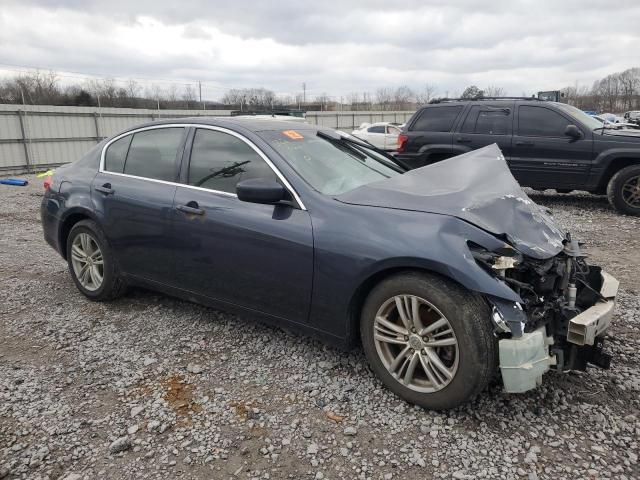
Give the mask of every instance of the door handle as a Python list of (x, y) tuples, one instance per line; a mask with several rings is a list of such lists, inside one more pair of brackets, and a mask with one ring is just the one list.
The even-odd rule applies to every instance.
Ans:
[(116, 191), (115, 190), (111, 188), (111, 184), (110, 183), (106, 183), (101, 186), (96, 186), (95, 189), (96, 190), (107, 195), (112, 194)]
[(471, 142), (471, 139), (463, 137), (457, 137), (456, 140), (459, 143), (467, 143)]
[(185, 205), (180, 205), (175, 208), (180, 211), (188, 214), (197, 215), (202, 215), (206, 214), (204, 209), (200, 209), (197, 203), (198, 202), (191, 201), (193, 202), (189, 202)]
[(516, 146), (534, 146), (534, 142), (528, 141), (516, 141)]

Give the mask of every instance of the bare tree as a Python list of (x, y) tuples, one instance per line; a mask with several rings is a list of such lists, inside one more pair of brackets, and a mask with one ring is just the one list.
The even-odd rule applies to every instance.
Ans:
[(194, 87), (190, 84), (186, 84), (183, 91), (182, 95), (182, 99), (185, 101), (186, 105), (186, 109), (189, 109), (189, 105), (191, 102), (191, 104), (195, 103), (196, 96)]
[(396, 89), (393, 96), (394, 108), (398, 110), (405, 110), (411, 108), (415, 95), (411, 88), (405, 85), (397, 88)]
[(435, 85), (427, 83), (416, 95), (416, 104), (421, 105), (427, 104), (435, 97), (437, 93), (437, 88)]
[(381, 110), (390, 110), (393, 101), (393, 97), (394, 93), (392, 89), (387, 87), (382, 88), (378, 88), (375, 93), (376, 101), (378, 105)]
[(505, 96), (506, 92), (504, 88), (502, 87), (497, 86), (493, 85), (489, 85), (482, 90), (483, 94), (483, 96), (490, 97), (501, 97)]

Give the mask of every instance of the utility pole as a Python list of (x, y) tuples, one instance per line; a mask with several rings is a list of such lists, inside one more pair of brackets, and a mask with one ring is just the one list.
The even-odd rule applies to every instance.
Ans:
[(303, 106), (306, 102), (306, 82), (304, 82), (302, 83), (303, 93), (303, 102), (302, 100)]
[(202, 86), (200, 81), (198, 82), (199, 90), (199, 101), (201, 104), (202, 100), (202, 88), (201, 88)]

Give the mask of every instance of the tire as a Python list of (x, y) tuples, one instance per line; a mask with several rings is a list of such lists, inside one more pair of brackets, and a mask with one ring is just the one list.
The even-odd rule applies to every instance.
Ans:
[[(122, 295), (126, 288), (126, 284), (119, 274), (110, 246), (100, 227), (93, 220), (82, 220), (74, 225), (69, 232), (66, 245), (67, 260), (70, 274), (79, 291), (88, 298), (95, 301), (110, 300)], [(91, 256), (86, 254), (92, 251)], [(87, 261), (88, 256), (92, 259)]]
[(608, 184), (607, 189), (607, 196), (610, 204), (621, 213), (629, 215), (640, 216), (640, 165), (632, 165), (622, 169), (613, 175)]
[[(444, 277), (416, 272), (409, 272), (388, 277), (372, 289), (365, 302), (361, 314), (361, 337), (364, 351), (372, 369), (384, 385), (406, 401), (428, 409), (442, 410), (454, 408), (471, 400), (485, 388), (497, 371), (498, 361), (497, 339), (493, 335), (489, 308), (485, 300)], [(399, 302), (410, 310), (417, 304), (421, 326), (428, 329), (443, 321), (437, 318), (443, 316), (448, 324), (430, 333), (435, 335), (441, 343), (450, 342), (452, 335), (445, 332), (451, 328), (456, 345), (431, 348), (426, 346), (437, 339), (432, 337), (429, 341), (421, 344), (419, 335), (411, 334), (408, 341), (410, 360), (403, 360), (393, 376), (388, 369), (407, 347), (406, 343), (401, 344), (387, 343), (379, 338), (393, 338), (386, 324), (382, 325), (377, 318), (381, 317), (397, 325), (402, 324), (396, 300), (397, 296), (405, 296), (408, 303)], [(397, 377), (404, 379), (414, 360), (416, 364), (412, 380), (407, 384)], [(440, 362), (440, 368), (436, 369), (437, 361), (431, 361), (435, 352)], [(396, 336), (393, 340), (405, 339), (402, 334), (392, 331)], [(442, 364), (449, 371), (450, 378), (443, 374)], [(437, 378), (435, 383), (429, 378)]]

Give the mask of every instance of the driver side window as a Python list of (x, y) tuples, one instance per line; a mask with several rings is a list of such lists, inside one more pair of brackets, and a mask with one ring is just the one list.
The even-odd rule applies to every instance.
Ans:
[(191, 185), (235, 194), (237, 182), (254, 178), (270, 178), (277, 180), (276, 175), (266, 162), (247, 143), (232, 135), (222, 132), (205, 129), (197, 129), (193, 143), (188, 175), (188, 184)]

